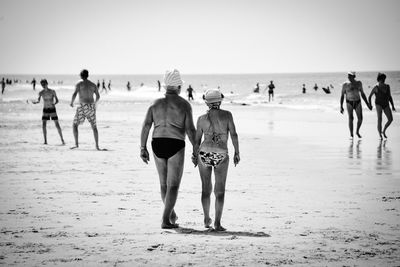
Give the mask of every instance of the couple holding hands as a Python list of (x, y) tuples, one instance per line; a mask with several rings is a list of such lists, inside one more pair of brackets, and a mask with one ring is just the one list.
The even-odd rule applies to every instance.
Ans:
[(225, 187), (229, 163), (228, 146), (228, 136), (230, 134), (235, 151), (233, 160), (236, 167), (240, 160), (238, 137), (231, 112), (219, 109), (224, 95), (217, 89), (210, 89), (206, 91), (203, 97), (209, 109), (206, 114), (199, 116), (196, 128), (194, 125), (191, 105), (186, 100), (179, 96), (183, 82), (177, 69), (171, 71), (167, 71), (164, 77), (164, 85), (166, 90), (165, 97), (156, 100), (147, 110), (141, 133), (141, 140), (140, 157), (147, 164), (150, 159), (146, 144), (151, 127), (154, 126), (151, 144), (154, 155), (154, 159), (159, 176), (160, 182), (161, 195), (164, 205), (161, 228), (165, 229), (178, 228), (177, 217), (174, 209), (183, 172), (185, 149), (185, 138), (187, 134), (193, 146), (192, 161), (199, 169), (202, 185), (201, 199), (204, 215), (204, 226), (210, 229), (212, 221), (210, 217), (210, 198), (213, 186), (211, 179), (213, 169), (215, 177), (214, 193), (216, 198), (214, 228), (217, 232), (226, 230), (221, 224), (221, 220), (224, 202)]

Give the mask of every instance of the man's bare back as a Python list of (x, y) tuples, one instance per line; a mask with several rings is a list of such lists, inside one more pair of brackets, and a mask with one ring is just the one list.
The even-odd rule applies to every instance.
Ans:
[(168, 95), (164, 98), (156, 100), (154, 104), (150, 107), (151, 113), (152, 118), (154, 122), (153, 138), (175, 138), (181, 140), (185, 140), (185, 131), (189, 129), (185, 128), (188, 124), (187, 120), (190, 119), (191, 111), (191, 106), (186, 100), (181, 97), (177, 95)]
[(81, 104), (91, 104), (95, 102), (93, 96), (93, 94), (96, 94), (97, 97), (98, 93), (99, 95), (97, 85), (95, 84), (89, 80), (84, 80), (77, 83), (75, 93), (76, 91), (79, 95), (79, 100)]

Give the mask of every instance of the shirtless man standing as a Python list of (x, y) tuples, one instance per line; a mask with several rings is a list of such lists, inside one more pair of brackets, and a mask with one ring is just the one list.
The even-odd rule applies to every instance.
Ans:
[[(96, 124), (96, 105), (100, 98), (100, 95), (98, 91), (98, 87), (92, 82), (88, 78), (89, 74), (88, 70), (85, 69), (81, 71), (80, 76), (83, 80), (76, 84), (76, 88), (74, 94), (73, 92), (72, 99), (70, 105), (72, 107), (74, 107), (74, 102), (78, 93), (79, 97), (80, 106), (76, 108), (76, 113), (73, 122), (73, 131), (75, 142), (75, 146), (70, 149), (74, 149), (79, 147), (78, 140), (78, 125), (83, 123), (85, 120), (85, 118), (90, 122), (94, 135), (97, 150), (100, 150), (98, 142), (98, 132)], [(96, 94), (96, 100), (94, 101), (93, 95)]]
[(356, 113), (357, 117), (357, 128), (356, 133), (359, 138), (362, 138), (359, 131), (362, 124), (363, 119), (361, 101), (360, 94), (369, 109), (372, 109), (363, 90), (361, 81), (355, 80), (356, 74), (355, 72), (348, 72), (348, 81), (345, 82), (342, 87), (342, 91), (340, 101), (340, 111), (343, 115), (344, 110), (343, 105), (345, 95), (346, 95), (346, 99), (348, 115), (349, 119), (349, 126), (351, 138), (353, 138), (353, 119), (354, 121), (353, 113), (353, 109)]
[(55, 106), (59, 101), (57, 97), (56, 92), (48, 87), (48, 83), (46, 79), (41, 79), (40, 83), (44, 89), (39, 92), (39, 96), (37, 101), (34, 101), (31, 103), (36, 104), (40, 103), (40, 99), (43, 98), (44, 106), (43, 105), (42, 123), (42, 127), (44, 139), (44, 144), (47, 145), (47, 128), (46, 128), (48, 119), (49, 120), (53, 120), (60, 136), (62, 144), (65, 145), (60, 124), (59, 124)]
[(164, 82), (166, 90), (165, 97), (156, 100), (149, 108), (146, 114), (141, 133), (141, 139), (140, 158), (147, 164), (149, 160), (149, 154), (146, 146), (149, 133), (152, 126), (154, 123), (154, 128), (151, 142), (154, 158), (160, 181), (161, 196), (164, 206), (161, 228), (165, 229), (176, 228), (179, 226), (176, 224), (177, 216), (174, 209), (183, 172), (185, 149), (185, 135), (187, 134), (192, 145), (194, 145), (195, 134), (195, 130), (192, 113), (192, 109), (188, 101), (179, 96), (183, 82), (181, 79), (179, 71), (175, 69), (172, 71), (167, 71), (164, 77)]

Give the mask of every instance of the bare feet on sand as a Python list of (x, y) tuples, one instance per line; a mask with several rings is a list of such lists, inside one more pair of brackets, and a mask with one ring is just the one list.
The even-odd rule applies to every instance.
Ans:
[(385, 139), (389, 138), (387, 137), (385, 132), (382, 133)]
[(359, 132), (355, 133), (357, 134), (358, 138), (362, 138), (362, 137)]
[(72, 149), (76, 149), (80, 147), (77, 145), (74, 146), (69, 148), (72, 150)]
[(212, 219), (210, 218), (205, 218), (204, 221), (204, 227), (206, 228), (210, 228), (211, 227)]
[(162, 229), (171, 229), (178, 228), (179, 226), (178, 224), (166, 223), (162, 223), (161, 226)]
[(220, 225), (214, 225), (215, 232), (216, 231), (226, 231), (226, 228), (225, 228)]
[(174, 213), (176, 212), (173, 212), (170, 217), (170, 220), (171, 224), (177, 225), (179, 224), (176, 224), (177, 219), (178, 221), (178, 216)]

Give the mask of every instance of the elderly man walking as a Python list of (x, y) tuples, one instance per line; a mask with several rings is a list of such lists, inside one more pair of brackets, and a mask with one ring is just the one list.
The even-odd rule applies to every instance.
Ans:
[(177, 216), (174, 209), (183, 172), (185, 149), (185, 136), (188, 135), (190, 141), (194, 146), (195, 134), (195, 127), (193, 121), (192, 108), (188, 101), (179, 96), (183, 83), (179, 71), (175, 69), (172, 71), (166, 71), (164, 78), (164, 85), (166, 90), (165, 97), (158, 99), (148, 108), (143, 125), (141, 133), (141, 141), (140, 156), (147, 165), (149, 159), (149, 154), (146, 146), (149, 133), (152, 126), (154, 125), (151, 144), (154, 156), (156, 166), (159, 176), (161, 192), (161, 196), (164, 206), (161, 228), (166, 229), (177, 228), (179, 224), (176, 224)]

